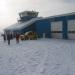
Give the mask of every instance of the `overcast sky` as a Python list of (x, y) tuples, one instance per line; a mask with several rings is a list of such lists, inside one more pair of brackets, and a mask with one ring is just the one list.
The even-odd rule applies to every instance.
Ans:
[(75, 0), (0, 0), (0, 28), (2, 29), (16, 22), (17, 21), (18, 13), (22, 11), (29, 10), (34, 10), (39, 12), (39, 16), (45, 16), (43, 17), (47, 16), (56, 15), (60, 14), (67, 13), (75, 12)]

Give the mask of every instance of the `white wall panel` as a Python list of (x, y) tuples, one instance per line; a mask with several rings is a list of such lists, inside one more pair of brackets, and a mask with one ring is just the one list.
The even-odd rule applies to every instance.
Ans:
[[(69, 20), (68, 23), (68, 31), (75, 31), (75, 20)], [(74, 39), (75, 41), (75, 33), (68, 33), (68, 38), (70, 39)]]
[(75, 31), (75, 20), (69, 20), (68, 23), (68, 31)]
[(56, 22), (51, 22), (51, 31), (62, 31), (62, 21), (58, 21)]
[(63, 37), (62, 34), (63, 33), (53, 33), (51, 34), (53, 38), (60, 39)]
[(75, 41), (75, 33), (68, 33), (68, 38), (70, 39), (74, 39)]
[[(62, 21), (58, 21), (56, 22), (51, 22), (51, 31), (62, 31)], [(56, 39), (62, 38), (62, 33), (53, 33), (51, 34), (53, 38), (58, 38)]]

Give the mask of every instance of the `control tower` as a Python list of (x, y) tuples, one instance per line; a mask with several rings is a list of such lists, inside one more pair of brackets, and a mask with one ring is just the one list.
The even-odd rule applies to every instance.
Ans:
[(23, 22), (27, 21), (33, 18), (36, 18), (38, 16), (38, 12), (34, 11), (24, 11), (19, 13), (20, 20), (17, 21)]

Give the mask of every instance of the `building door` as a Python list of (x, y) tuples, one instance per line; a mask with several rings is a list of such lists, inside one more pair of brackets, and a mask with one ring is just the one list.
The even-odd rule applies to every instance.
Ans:
[(63, 38), (62, 29), (62, 21), (57, 21), (55, 22), (51, 22), (51, 34), (52, 38), (58, 38), (56, 39)]
[(75, 39), (75, 20), (69, 20), (68, 23), (68, 38), (71, 39)]

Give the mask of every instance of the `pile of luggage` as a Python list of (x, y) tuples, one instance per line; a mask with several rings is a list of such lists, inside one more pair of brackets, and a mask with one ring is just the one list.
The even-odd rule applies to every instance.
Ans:
[(20, 34), (20, 39), (23, 40), (36, 40), (38, 37), (37, 33), (32, 31), (27, 32), (25, 34), (21, 35)]

